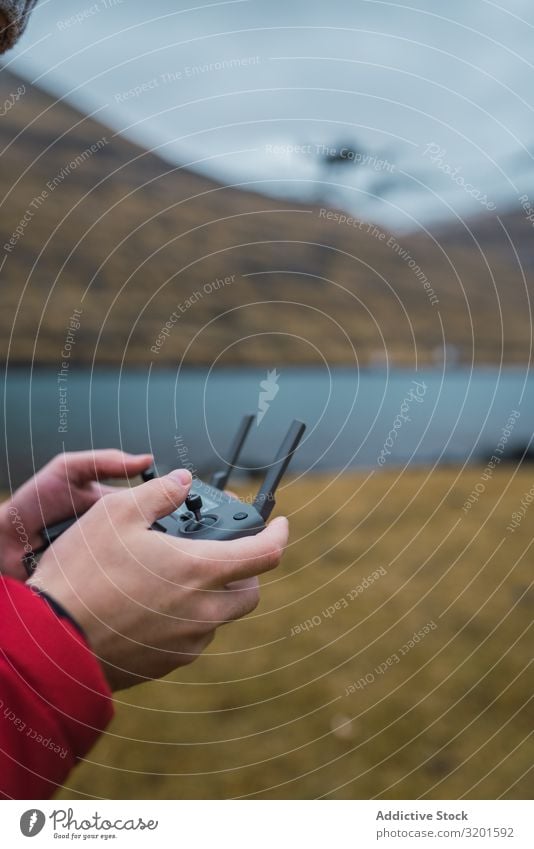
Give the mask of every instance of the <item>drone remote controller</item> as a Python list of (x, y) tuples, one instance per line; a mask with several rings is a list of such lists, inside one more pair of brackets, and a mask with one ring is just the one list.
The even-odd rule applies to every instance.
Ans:
[[(256, 534), (264, 529), (275, 504), (275, 492), (304, 433), (305, 425), (297, 420), (292, 423), (273, 462), (269, 467), (262, 484), (252, 503), (247, 503), (224, 491), (230, 475), (236, 464), (255, 416), (247, 415), (243, 419), (230, 450), (230, 457), (225, 469), (214, 474), (209, 485), (199, 480), (194, 481), (184, 504), (171, 514), (155, 522), (152, 528), (182, 538), (226, 541)], [(151, 467), (142, 474), (144, 481), (155, 477), (155, 472)]]
[[(195, 479), (184, 504), (164, 518), (158, 519), (152, 526), (152, 530), (170, 534), (179, 538), (227, 541), (257, 534), (264, 529), (275, 504), (275, 492), (303, 436), (305, 425), (297, 419), (293, 421), (282, 443), (274, 460), (268, 467), (263, 481), (253, 501), (248, 503), (224, 491), (231, 473), (235, 467), (255, 416), (247, 414), (243, 419), (231, 447), (226, 467), (213, 475), (209, 484)], [(76, 521), (77, 516), (42, 530), (43, 546), (36, 554), (41, 553)], [(35, 567), (35, 557), (30, 555), (22, 560), (29, 574)], [(153, 466), (141, 473), (143, 480), (148, 481), (158, 476)]]

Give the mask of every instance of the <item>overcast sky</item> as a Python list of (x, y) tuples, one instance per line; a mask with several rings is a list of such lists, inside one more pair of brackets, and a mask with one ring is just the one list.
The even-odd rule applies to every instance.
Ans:
[[(493, 203), (500, 212), (526, 191), (534, 202), (534, 6), (530, 0), (510, 0), (501, 4), (472, 0), (416, 0), (408, 5), (368, 0), (317, 3), (301, 0), (238, 0), (206, 4), (153, 0), (145, 5), (138, 0), (41, 0), (20, 47), (6, 58), (12, 69), (81, 107), (115, 129), (151, 147), (170, 161), (187, 164), (229, 183), (249, 183), (260, 191), (327, 200), (398, 229), (412, 228), (433, 218), (481, 213)], [(364, 163), (326, 169), (315, 145), (341, 146), (352, 144), (368, 158)], [(288, 151), (287, 146), (303, 145), (301, 152)]]

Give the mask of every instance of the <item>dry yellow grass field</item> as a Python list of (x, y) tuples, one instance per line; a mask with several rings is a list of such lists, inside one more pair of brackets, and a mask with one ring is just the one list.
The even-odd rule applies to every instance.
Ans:
[[(534, 605), (531, 517), (528, 512), (514, 534), (505, 529), (534, 480), (532, 468), (501, 468), (486, 485), (486, 491), (467, 514), (461, 507), (479, 480), (483, 468), (448, 468), (351, 474), (336, 480), (322, 476), (289, 483), (280, 497), (280, 510), (291, 513), (291, 546), (280, 570), (264, 579), (262, 604), (249, 619), (223, 628), (205, 656), (191, 666), (163, 680), (119, 694), (116, 719), (86, 761), (77, 768), (60, 797), (151, 798), (462, 798), (532, 798)], [(380, 576), (360, 593), (357, 587), (375, 570)], [(319, 624), (291, 636), (291, 629), (308, 620)], [(413, 634), (431, 623), (428, 633), (409, 644)], [(368, 684), (346, 694), (351, 684), (367, 677)], [(355, 598), (335, 611), (336, 601)], [(321, 612), (334, 605), (333, 616)]]

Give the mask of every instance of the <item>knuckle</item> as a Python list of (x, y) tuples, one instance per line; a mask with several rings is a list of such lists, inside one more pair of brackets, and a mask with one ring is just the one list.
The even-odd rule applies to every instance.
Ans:
[(259, 602), (259, 592), (256, 590), (243, 590), (241, 591), (236, 591), (237, 595), (233, 597), (230, 614), (226, 616), (226, 621), (234, 621), (246, 616), (255, 610)]
[(160, 478), (153, 482), (160, 488), (162, 496), (172, 505), (174, 505), (174, 501), (180, 493), (180, 488), (167, 478)]
[(266, 568), (269, 570), (275, 569), (280, 563), (283, 553), (283, 549), (279, 546), (275, 546), (270, 549), (267, 553), (265, 560), (266, 564)]
[(68, 463), (71, 457), (71, 452), (59, 452), (50, 460), (48, 466), (56, 468), (61, 467)]
[(242, 616), (247, 615), (255, 610), (259, 604), (260, 598), (259, 589), (243, 592), (243, 597), (242, 601), (243, 611)]
[(118, 459), (118, 460), (123, 458), (123, 453), (120, 449), (114, 448), (107, 448), (109, 449), (104, 449), (94, 452), (94, 454), (99, 454), (106, 457), (110, 459)]
[(219, 623), (224, 620), (224, 616), (222, 614), (222, 605), (220, 601), (215, 599), (211, 599), (208, 601), (204, 602), (201, 613), (202, 617), (197, 624), (199, 631), (206, 633), (212, 630)]
[(86, 452), (86, 462), (93, 464), (108, 462), (119, 462), (122, 456), (122, 452), (114, 448), (110, 448), (108, 449), (97, 449)]
[(255, 588), (249, 592), (249, 599), (250, 613), (258, 607), (260, 600), (260, 593), (259, 588)]
[(96, 503), (93, 509), (97, 509), (105, 514), (110, 514), (114, 516), (126, 516), (131, 512), (132, 506), (132, 499), (129, 492), (117, 491), (119, 492), (108, 493), (104, 494)]

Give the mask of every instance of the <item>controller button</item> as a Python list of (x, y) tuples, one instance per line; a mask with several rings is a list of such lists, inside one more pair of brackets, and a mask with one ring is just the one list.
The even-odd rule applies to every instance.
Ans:
[(233, 519), (237, 521), (240, 521), (246, 519), (248, 515), (246, 512), (238, 512), (233, 515)]

